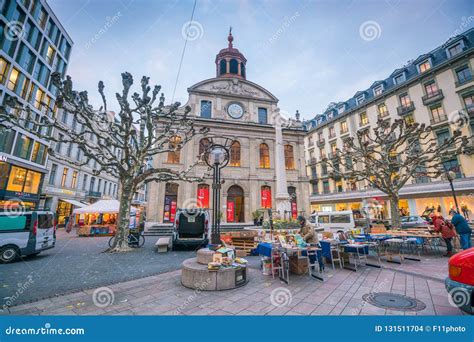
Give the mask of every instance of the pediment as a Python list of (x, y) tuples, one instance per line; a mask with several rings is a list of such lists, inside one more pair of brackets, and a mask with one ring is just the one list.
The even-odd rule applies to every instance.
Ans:
[(239, 96), (257, 99), (261, 99), (271, 101), (278, 102), (278, 99), (268, 91), (262, 87), (254, 83), (248, 81), (235, 78), (215, 78), (200, 82), (189, 88), (188, 89), (189, 92), (200, 92), (221, 94)]

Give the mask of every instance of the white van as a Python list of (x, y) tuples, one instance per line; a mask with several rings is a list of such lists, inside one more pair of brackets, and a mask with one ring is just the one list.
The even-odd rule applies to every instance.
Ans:
[(345, 232), (356, 228), (356, 220), (354, 216), (354, 212), (350, 210), (346, 211), (320, 212), (316, 212), (310, 215), (309, 221), (314, 225), (316, 230), (333, 231), (331, 232), (343, 231)]
[(20, 213), (0, 212), (0, 262), (6, 263), (14, 261), (21, 256), (36, 255), (43, 251), (54, 247), (56, 240), (56, 227), (54, 214), (49, 211), (26, 211)]

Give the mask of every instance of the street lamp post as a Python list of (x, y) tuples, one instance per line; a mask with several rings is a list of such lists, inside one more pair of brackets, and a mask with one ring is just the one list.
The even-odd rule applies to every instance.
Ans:
[[(451, 190), (455, 205), (457, 213), (461, 213), (460, 212), (454, 187), (453, 183), (453, 179), (455, 178), (455, 172), (452, 170), (446, 170), (445, 168), (445, 174), (448, 181), (450, 185)], [(454, 173), (454, 176), (453, 175)]]
[(227, 165), (229, 161), (229, 150), (225, 146), (218, 144), (214, 144), (209, 147), (205, 154), (205, 161), (209, 167), (213, 169), (213, 186), (212, 184), (213, 191), (212, 212), (213, 210), (212, 224), (211, 244), (220, 244), (220, 190), (222, 184), (220, 174), (221, 169)]

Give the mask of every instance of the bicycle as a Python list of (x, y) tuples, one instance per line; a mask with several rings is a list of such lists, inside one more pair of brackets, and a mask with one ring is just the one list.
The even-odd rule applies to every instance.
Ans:
[[(145, 242), (145, 238), (143, 232), (138, 232), (140, 233), (129, 233), (128, 238), (128, 246), (134, 248), (139, 248), (143, 246)], [(110, 238), (108, 243), (110, 248), (114, 245), (117, 235), (115, 235)]]

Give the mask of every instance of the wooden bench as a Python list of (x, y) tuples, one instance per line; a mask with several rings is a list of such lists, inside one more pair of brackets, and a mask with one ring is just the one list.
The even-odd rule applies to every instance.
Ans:
[(168, 237), (161, 237), (163, 238), (159, 238), (155, 244), (155, 251), (159, 253), (164, 253), (168, 252), (168, 248), (170, 243), (170, 238)]

